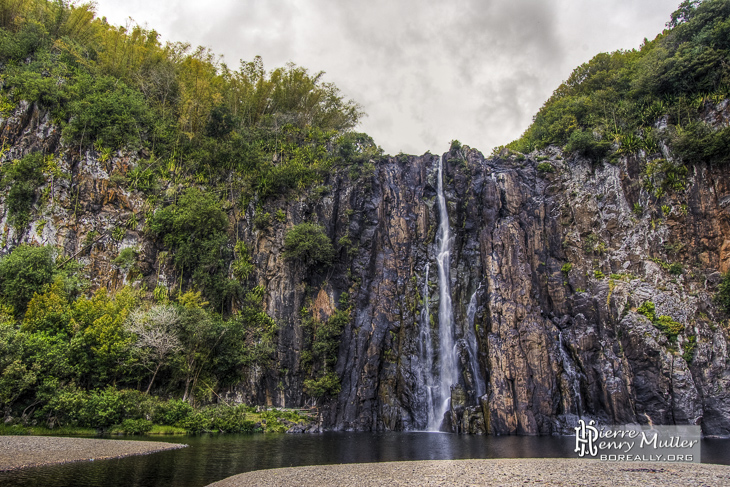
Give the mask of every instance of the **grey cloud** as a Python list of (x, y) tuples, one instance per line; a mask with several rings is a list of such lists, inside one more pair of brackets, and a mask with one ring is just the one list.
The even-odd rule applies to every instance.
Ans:
[(325, 79), (335, 83), (347, 97), (357, 100), (369, 114), (359, 129), (368, 133), (388, 152), (408, 151), (416, 153), (445, 150), (454, 137), (486, 152), (519, 136), (528, 126), (533, 115), (572, 69), (602, 51), (638, 47), (644, 37), (654, 38), (680, 0), (618, 0), (610, 2), (574, 0), (399, 0), (350, 1), (346, 0), (296, 0), (246, 1), (224, 0), (207, 5), (189, 1), (176, 2), (131, 0), (120, 5), (112, 0), (98, 0), (100, 14), (113, 9), (112, 22), (123, 23), (120, 12), (157, 29), (167, 39), (205, 45), (224, 55), (229, 66), (261, 54), (268, 69), (292, 61), (313, 71), (326, 71)]

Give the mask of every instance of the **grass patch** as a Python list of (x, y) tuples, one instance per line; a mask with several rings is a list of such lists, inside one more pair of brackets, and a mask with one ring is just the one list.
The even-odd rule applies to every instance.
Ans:
[(34, 426), (12, 425), (0, 424), (0, 435), (5, 436), (21, 436), (25, 435), (40, 436), (77, 436), (90, 437), (97, 436), (97, 431), (93, 428), (66, 426), (51, 428), (40, 426)]
[(187, 433), (184, 428), (166, 425), (153, 425), (151, 430), (146, 435), (183, 435)]
[[(157, 424), (151, 426), (151, 427), (148, 431), (144, 433), (145, 436), (158, 435), (185, 435), (188, 433), (184, 428), (180, 427), (165, 425), (155, 425)], [(112, 435), (128, 435), (129, 433), (124, 430), (120, 424), (110, 429), (109, 433)]]

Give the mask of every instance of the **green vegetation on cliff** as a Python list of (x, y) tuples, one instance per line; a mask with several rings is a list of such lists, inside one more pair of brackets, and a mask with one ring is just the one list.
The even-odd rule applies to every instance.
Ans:
[[(96, 16), (93, 4), (40, 0), (20, 0), (0, 3), (0, 111), (7, 115), (23, 102), (34, 103), (51, 114), (52, 122), (61, 129), (61, 150), (71, 157), (95, 157), (110, 173), (110, 182), (125, 189), (144, 192), (148, 208), (131, 216), (128, 228), (144, 223), (148, 234), (164, 248), (176, 271), (175, 286), (180, 290), (199, 290), (218, 312), (229, 313), (246, 292), (240, 281), (229, 273), (237, 240), (232, 226), (251, 205), (279, 198), (287, 200), (321, 184), (340, 167), (346, 167), (354, 177), (371, 175), (370, 159), (382, 152), (367, 135), (351, 132), (363, 114), (358, 104), (345, 98), (336, 86), (323, 80), (324, 72), (313, 73), (293, 64), (267, 71), (259, 57), (232, 70), (208, 49), (177, 42), (160, 43), (158, 32), (137, 26), (126, 28), (113, 26)], [(5, 201), (10, 222), (20, 235), (47, 202), (38, 191), (54, 168), (52, 154), (31, 153), (17, 161), (5, 161), (0, 169), (0, 186), (9, 191)], [(132, 164), (114, 168), (110, 159), (122, 154), (132, 154)], [(267, 224), (262, 218), (256, 227)]]
[[(0, 413), (24, 424), (70, 425), (107, 429), (117, 425), (129, 432), (147, 431), (150, 422), (195, 431), (251, 431), (255, 426), (251, 410), (195, 410), (191, 407), (222, 401), (217, 392), (274, 366), (278, 325), (264, 310), (264, 287), (254, 285), (252, 258), (236, 224), (252, 209), (275, 199), (286, 202), (322, 184), (342, 167), (353, 178), (372, 175), (371, 159), (383, 153), (368, 135), (351, 132), (363, 114), (359, 107), (319, 74), (293, 64), (267, 71), (259, 56), (233, 70), (207, 49), (176, 42), (161, 43), (154, 29), (114, 27), (96, 16), (93, 4), (42, 0), (0, 2), (0, 111), (5, 117), (22, 112), (24, 103), (35, 104), (59, 130), (60, 140), (16, 160), (8, 158), (6, 144), (1, 148), (0, 185), (8, 218), (17, 242), (32, 224), (41, 232), (40, 216), (55, 204), (52, 184), (68, 179), (73, 199), (69, 213), (77, 221), (83, 214), (78, 183), (59, 169), (59, 163), (90, 157), (109, 173), (109, 186), (142, 193), (144, 208), (134, 210), (126, 224), (80, 235), (79, 254), (84, 257), (108, 233), (119, 252), (110, 262), (135, 284), (112, 291), (86, 282), (72, 255), (57, 258), (58, 249), (20, 245), (0, 259)], [(318, 225), (304, 222), (287, 233), (286, 258), (303, 262), (308, 272), (334, 263), (334, 245)], [(141, 249), (119, 246), (128, 230), (139, 231), (155, 244), (155, 271), (139, 261)], [(316, 351), (317, 360), (331, 373), (343, 320), (331, 320), (334, 331), (310, 346), (327, 346), (326, 356)], [(255, 227), (263, 231), (273, 222), (270, 214), (256, 211)], [(275, 222), (287, 223), (287, 215), (279, 209)], [(115, 164), (113, 159), (129, 156), (130, 164)], [(159, 278), (163, 265), (171, 275)]]
[(336, 162), (354, 162), (362, 152), (377, 155), (379, 151), (367, 136), (353, 138), (349, 132), (363, 115), (358, 104), (344, 98), (336, 86), (323, 81), (323, 72), (313, 73), (292, 64), (266, 72), (260, 57), (242, 64), (234, 71), (208, 50), (181, 43), (160, 44), (157, 32), (136, 26), (130, 29), (109, 25), (104, 18), (96, 18), (92, 3), (78, 5), (64, 1), (22, 0), (0, 4), (0, 56), (3, 85), (0, 94), (0, 109), (8, 114), (22, 99), (50, 110), (54, 122), (62, 128), (63, 142), (83, 152), (93, 147), (104, 159), (118, 149), (141, 150), (145, 161), (124, 175), (132, 187), (155, 195), (171, 184), (204, 184), (233, 199), (234, 191), (247, 201), (255, 191), (262, 198), (302, 188), (322, 179)]
[[(126, 420), (138, 420), (151, 417), (156, 424), (178, 426), (193, 431), (208, 430), (205, 413), (194, 413), (190, 405), (211, 402), (220, 387), (240, 382), (251, 369), (271, 365), (277, 325), (262, 309), (263, 289), (255, 288), (244, 296), (242, 308), (225, 319), (209, 309), (198, 293), (184, 293), (175, 300), (155, 304), (141, 300), (142, 293), (126, 287), (111, 295), (104, 287), (88, 295), (78, 294), (73, 276), (57, 271), (51, 248), (22, 245), (0, 261), (0, 296), (5, 304), (0, 311), (0, 406), (5, 417), (15, 417), (25, 424), (70, 425), (107, 429)], [(183, 406), (147, 395), (152, 391), (164, 397), (180, 397), (190, 412), (183, 418), (169, 419), (169, 409)]]
[[(652, 41), (645, 40), (640, 49), (600, 54), (574, 70), (570, 77), (553, 94), (536, 115), (533, 123), (519, 139), (507, 145), (511, 149), (525, 153), (551, 145), (564, 146), (566, 150), (597, 161), (612, 153), (631, 154), (642, 150), (649, 155), (659, 152), (659, 142), (666, 142), (685, 164), (700, 162), (727, 162), (730, 152), (730, 128), (711, 128), (701, 119), (706, 110), (730, 96), (730, 3), (726, 0), (685, 0), (673, 14), (666, 30)], [(663, 116), (668, 126), (666, 130), (657, 130), (655, 124)]]

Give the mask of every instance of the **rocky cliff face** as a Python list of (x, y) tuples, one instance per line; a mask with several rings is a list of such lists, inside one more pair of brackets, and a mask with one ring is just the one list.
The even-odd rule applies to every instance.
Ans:
[[(564, 159), (558, 150), (543, 154), (556, 172), (539, 172), (535, 159), (500, 158), (486, 161), (478, 152), (466, 149), (446, 156), (445, 173), (450, 224), (454, 234), (451, 281), (456, 339), (468, 334), (467, 306), (473, 294), (476, 298), (475, 326), (481, 371), (486, 380), (486, 394), (479, 399), (462, 350), (462, 388), (455, 388), (446, 427), (456, 431), (499, 434), (548, 434), (567, 430), (579, 415), (610, 423), (702, 424), (708, 434), (730, 433), (727, 352), (727, 333), (711, 299), (714, 286), (727, 268), (727, 215), (722, 203), (730, 196), (725, 169), (697, 166), (689, 177), (686, 192), (657, 202), (641, 189), (638, 158), (625, 158), (616, 165), (593, 166), (587, 161)], [(345, 429), (422, 429), (426, 394), (418, 386), (418, 322), (426, 266), (435, 260), (434, 228), (438, 225), (434, 202), (436, 157), (428, 155), (380, 165), (369, 204), (375, 244), (363, 256), (371, 265), (353, 266), (363, 278), (358, 294), (358, 312), (344, 336), (339, 363), (343, 390), (330, 412), (330, 424)], [(681, 333), (672, 340), (647, 318), (635, 311), (648, 301), (654, 303), (657, 316), (666, 315), (682, 325)], [(438, 297), (431, 272), (429, 312), (437, 321)], [(679, 276), (670, 272), (670, 263), (682, 263)], [(635, 203), (645, 209), (639, 216)]]
[[(647, 159), (671, 158), (671, 153), (622, 157), (614, 164), (595, 164), (551, 149), (527, 156), (505, 153), (491, 160), (467, 146), (443, 155), (444, 188), (452, 237), (450, 287), (453, 308), (453, 329), (460, 361), (459, 385), (453, 388), (443, 429), (482, 434), (548, 434), (567, 431), (579, 416), (610, 423), (701, 424), (706, 434), (730, 435), (730, 378), (727, 319), (713, 304), (712, 297), (722, 272), (730, 270), (729, 168), (701, 165), (691, 166), (684, 190), (655, 198), (642, 187), (642, 167)], [(266, 289), (265, 307), (280, 326), (275, 369), (249, 369), (245, 381), (225, 394), (238, 400), (294, 407), (311, 402), (304, 390), (302, 307), (317, 319), (327, 320), (346, 291), (350, 305), (350, 320), (341, 334), (336, 372), (341, 382), (341, 393), (323, 402), (323, 426), (336, 429), (375, 430), (425, 429), (433, 385), (424, 381), (424, 369), (438, 371), (438, 356), (424, 360), (424, 328), (438, 351), (439, 285), (435, 265), (439, 214), (436, 204), (438, 155), (402, 156), (377, 162), (373, 174), (353, 179), (352, 170), (336, 170), (325, 184), (292, 200), (257, 202), (264, 211), (285, 213), (263, 229), (253, 225), (256, 201), (247, 208), (230, 210), (233, 231), (251, 248), (256, 282)], [(103, 162), (98, 154), (61, 146), (56, 130), (34, 106), (24, 106), (1, 125), (8, 148), (4, 162), (36, 149), (54, 154), (69, 178), (48, 183), (46, 202), (25, 233), (19, 236), (3, 218), (3, 253), (19, 242), (55, 243), (87, 264), (95, 285), (120, 286), (135, 277), (111, 263), (121, 248), (132, 246), (140, 249), (138, 285), (172, 282), (162, 249), (141, 232), (147, 207), (143, 195), (112, 182), (136, 163), (135, 157), (118, 153)], [(323, 224), (338, 253), (334, 267), (312, 270), (281, 258), (286, 229), (305, 220)], [(713, 115), (723, 120), (724, 106)]]

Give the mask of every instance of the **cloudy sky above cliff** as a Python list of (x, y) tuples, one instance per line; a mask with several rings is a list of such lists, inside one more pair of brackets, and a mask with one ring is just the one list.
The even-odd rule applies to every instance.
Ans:
[(220, 0), (205, 2), (186, 0), (96, 0), (98, 14), (116, 25), (126, 25), (129, 19), (160, 32), (162, 41), (183, 41), (212, 48), (232, 69), (260, 54), (268, 70), (291, 61), (314, 72), (326, 71), (325, 80), (335, 83), (347, 97), (359, 102), (368, 115), (358, 129), (371, 135), (387, 153), (444, 152), (453, 138), (487, 153), (495, 146), (508, 143), (522, 134), (541, 105), (576, 66), (591, 59), (596, 53), (639, 47), (645, 37), (654, 39), (681, 0), (615, 0), (611, 1), (565, 0)]

